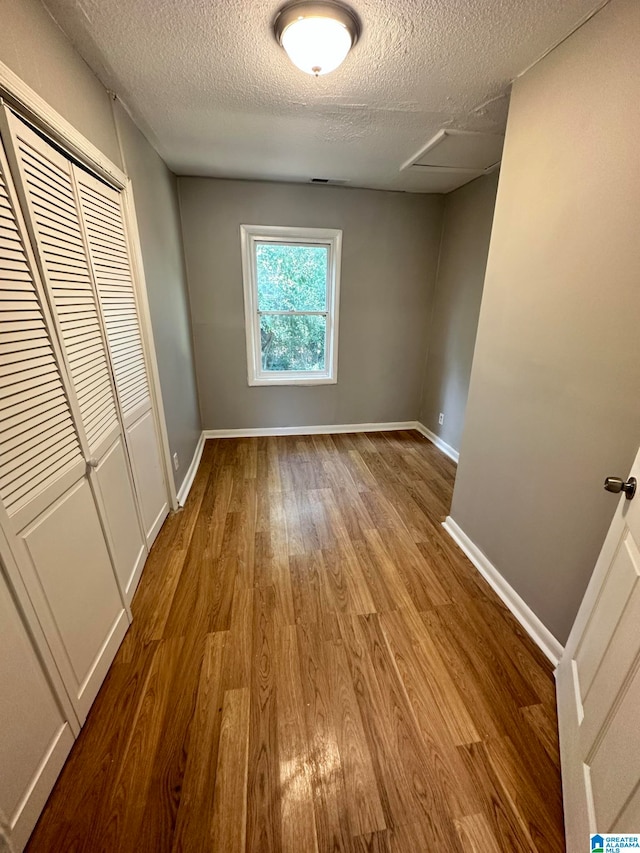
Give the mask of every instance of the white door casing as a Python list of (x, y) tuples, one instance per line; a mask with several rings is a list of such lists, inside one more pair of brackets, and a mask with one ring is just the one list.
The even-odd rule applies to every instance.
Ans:
[[(640, 493), (632, 501), (620, 496), (618, 506), (557, 671), (557, 690), (566, 832), (568, 853), (580, 853), (588, 848), (589, 833), (640, 833)], [(640, 481), (640, 451), (630, 474)]]

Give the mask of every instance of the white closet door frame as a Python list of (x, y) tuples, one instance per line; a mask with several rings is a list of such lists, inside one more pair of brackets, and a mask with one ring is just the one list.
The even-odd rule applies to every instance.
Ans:
[(13, 108), (17, 113), (50, 138), (65, 151), (122, 193), (126, 229), (130, 242), (133, 275), (139, 307), (141, 328), (145, 346), (145, 357), (149, 373), (152, 408), (161, 443), (163, 468), (170, 506), (175, 510), (179, 508), (170, 451), (151, 320), (131, 182), (127, 175), (105, 156), (32, 89), (28, 86), (5, 64), (0, 61), (0, 105)]

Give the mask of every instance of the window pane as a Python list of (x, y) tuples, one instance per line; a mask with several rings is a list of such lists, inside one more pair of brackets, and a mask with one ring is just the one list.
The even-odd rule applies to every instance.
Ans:
[(263, 311), (322, 311), (326, 310), (328, 247), (263, 243), (256, 243), (256, 259), (258, 302), (258, 310)]
[(325, 371), (325, 361), (326, 318), (322, 316), (300, 316), (262, 315), (260, 319), (261, 327), (262, 369), (266, 371)]

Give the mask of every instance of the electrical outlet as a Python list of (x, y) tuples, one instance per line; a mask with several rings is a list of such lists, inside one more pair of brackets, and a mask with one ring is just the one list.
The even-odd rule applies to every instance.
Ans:
[(440, 412), (438, 421), (439, 425), (443, 425), (444, 423), (444, 413)]
[(179, 459), (178, 454), (176, 451), (173, 455), (173, 460), (174, 470), (178, 471), (179, 467)]

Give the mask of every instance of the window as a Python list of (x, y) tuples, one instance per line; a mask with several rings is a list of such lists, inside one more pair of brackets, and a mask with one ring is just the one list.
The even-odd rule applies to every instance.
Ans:
[(337, 382), (338, 311), (341, 243), (342, 231), (336, 230), (241, 225), (245, 315), (249, 385), (333, 384)]

